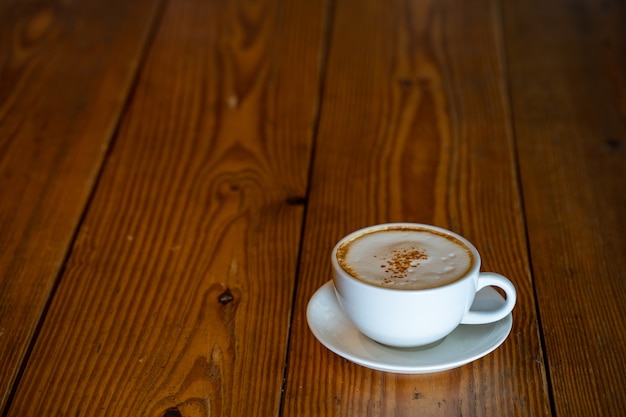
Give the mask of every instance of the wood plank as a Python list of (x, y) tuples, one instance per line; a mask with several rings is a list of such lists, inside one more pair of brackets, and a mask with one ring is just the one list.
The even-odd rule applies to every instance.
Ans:
[(556, 1), (504, 2), (505, 10), (513, 105), (533, 269), (557, 416), (597, 416), (622, 415), (626, 409), (626, 333), (623, 328), (626, 309), (622, 294), (626, 293), (626, 221), (624, 208), (626, 204), (626, 72), (626, 9), (623, 2), (609, 0), (603, 2), (581, 1), (576, 2)]
[(70, 2), (2, 0), (0, 4), (0, 370), (0, 415), (4, 408), (56, 280), (113, 134), (133, 80), (157, 10), (158, 2), (92, 1)]
[[(550, 407), (532, 288), (518, 187), (501, 41), (499, 6), (495, 2), (431, 1), (358, 1), (337, 2), (313, 173), (295, 309), (283, 416), (512, 416), (550, 416)], [(329, 257), (332, 246), (343, 235), (362, 226), (389, 221), (411, 221), (435, 224), (457, 231), (474, 242), (484, 256), (484, 269), (500, 272), (510, 277), (520, 293), (512, 333), (504, 344), (487, 357), (451, 371), (422, 375), (403, 375), (369, 370), (339, 357), (318, 343), (306, 325), (305, 307), (312, 294), (331, 277)]]
[(326, 8), (325, 2), (208, 2), (201, 0), (169, 1), (129, 108), (91, 204), (8, 416), (27, 415), (91, 415), (104, 412), (108, 415), (202, 415), (276, 415), (279, 407), (289, 323), (317, 102)]

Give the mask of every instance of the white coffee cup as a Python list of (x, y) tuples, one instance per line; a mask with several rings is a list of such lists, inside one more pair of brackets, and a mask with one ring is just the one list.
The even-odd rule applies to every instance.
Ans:
[[(450, 231), (434, 226), (411, 223), (391, 223), (372, 226), (351, 233), (338, 242), (332, 252), (333, 280), (338, 301), (343, 311), (361, 332), (377, 342), (394, 347), (417, 347), (436, 343), (452, 332), (460, 324), (483, 324), (497, 321), (505, 317), (512, 311), (516, 301), (515, 286), (506, 278), (498, 274), (480, 271), (480, 256), (475, 247), (464, 238)], [(490, 311), (470, 311), (476, 292), (487, 285), (501, 288), (506, 295), (506, 302)]]

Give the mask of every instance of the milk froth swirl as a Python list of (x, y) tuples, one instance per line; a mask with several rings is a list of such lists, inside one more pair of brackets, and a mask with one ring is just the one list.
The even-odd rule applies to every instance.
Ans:
[(451, 283), (465, 276), (472, 267), (474, 262), (472, 253), (463, 243), (454, 237), (431, 229), (406, 226), (391, 226), (362, 233), (343, 243), (337, 250), (337, 260), (342, 268), (351, 275), (365, 282), (384, 287), (402, 289), (424, 289), (437, 287)]

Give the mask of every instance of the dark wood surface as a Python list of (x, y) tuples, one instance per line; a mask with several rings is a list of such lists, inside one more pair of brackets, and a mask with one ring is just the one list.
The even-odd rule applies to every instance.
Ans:
[(34, 342), (57, 284), (62, 281), (66, 260), (96, 184), (96, 180), (128, 100), (154, 25), (158, 4), (148, 1), (106, 3), (101, 1), (70, 2), (2, 1), (0, 5), (0, 370), (0, 397), (3, 410), (7, 407), (10, 393), (14, 389), (27, 362), (29, 351)]
[[(0, 1), (0, 415), (127, 416), (614, 416), (626, 410), (626, 302), (626, 85), (626, 9), (620, 1), (398, 0), (325, 0), (301, 2), (172, 0)], [(504, 344), (486, 357), (449, 371), (417, 376), (368, 370), (323, 348), (308, 329), (304, 310), (312, 294), (330, 278), (329, 252), (338, 239), (357, 228), (390, 220), (437, 224), (466, 236), (482, 252), (483, 268), (507, 275), (519, 290), (512, 331)]]
[(625, 27), (626, 9), (624, 2), (583, 2), (577, 3), (532, 1), (522, 5), (512, 1), (504, 10), (513, 115), (518, 151), (520, 177), (538, 311), (540, 315), (545, 345), (544, 355), (549, 372), (555, 415), (622, 415), (626, 409), (626, 361), (626, 304), (621, 295), (626, 293), (626, 35)]

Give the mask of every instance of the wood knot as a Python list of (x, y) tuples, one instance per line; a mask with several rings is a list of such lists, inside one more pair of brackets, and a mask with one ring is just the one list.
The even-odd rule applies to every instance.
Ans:
[(398, 80), (398, 82), (402, 88), (407, 89), (408, 89), (412, 88), (413, 84), (413, 81), (410, 79), (406, 78), (402, 78)]
[(307, 202), (307, 198), (303, 196), (291, 196), (286, 198), (285, 202), (289, 205), (305, 205)]
[(182, 415), (180, 411), (179, 411), (177, 407), (173, 407), (168, 409), (167, 409), (164, 414), (163, 417), (182, 417)]
[(218, 300), (222, 305), (226, 305), (234, 300), (234, 297), (232, 293), (228, 287), (223, 293), (218, 296)]
[(612, 150), (616, 150), (620, 148), (621, 146), (621, 142), (619, 139), (613, 138), (607, 138), (606, 140), (606, 144), (608, 148)]

